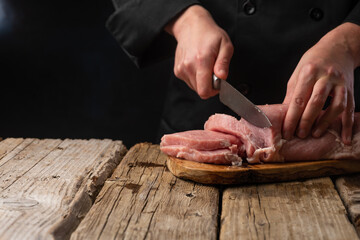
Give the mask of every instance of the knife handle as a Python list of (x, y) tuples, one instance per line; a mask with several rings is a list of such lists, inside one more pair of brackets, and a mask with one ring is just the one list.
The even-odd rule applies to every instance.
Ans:
[(216, 90), (220, 90), (221, 80), (222, 79), (218, 78), (214, 73), (213, 76), (213, 83), (212, 81), (213, 85), (213, 88)]

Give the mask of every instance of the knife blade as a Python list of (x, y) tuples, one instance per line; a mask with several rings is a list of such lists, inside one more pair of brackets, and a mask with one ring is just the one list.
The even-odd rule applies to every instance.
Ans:
[(219, 91), (220, 101), (225, 105), (229, 107), (229, 108), (247, 121), (256, 126), (262, 128), (267, 128), (272, 126), (272, 125), (267, 116), (255, 105), (236, 89), (230, 84), (226, 81), (219, 78), (213, 73), (213, 88)]

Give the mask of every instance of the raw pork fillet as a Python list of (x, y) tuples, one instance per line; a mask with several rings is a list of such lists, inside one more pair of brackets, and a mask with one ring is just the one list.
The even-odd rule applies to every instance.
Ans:
[(249, 163), (270, 162), (297, 161), (328, 159), (360, 159), (360, 118), (359, 113), (355, 113), (354, 134), (351, 146), (347, 146), (342, 143), (340, 136), (341, 128), (341, 124), (340, 120), (334, 122), (328, 131), (320, 138), (314, 138), (310, 136), (306, 139), (294, 138), (289, 141), (282, 139), (281, 133), (282, 125), (287, 109), (286, 105), (277, 104), (279, 105), (269, 105), (259, 106), (262, 110), (267, 115), (273, 126), (270, 128), (264, 129), (254, 126), (243, 119), (239, 121), (235, 118), (222, 114), (216, 114), (210, 117), (205, 124), (205, 130), (217, 131), (232, 134), (240, 138), (244, 145), (246, 153), (242, 155), (246, 155)]
[[(341, 123), (340, 119), (334, 123), (322, 137), (318, 138), (309, 137), (305, 139), (295, 138), (289, 141), (283, 140), (281, 134), (282, 125), (288, 106), (279, 104), (277, 105), (269, 105), (259, 106), (269, 118), (273, 126), (265, 129), (254, 126), (243, 119), (239, 120), (231, 116), (223, 114), (216, 114), (210, 117), (204, 126), (205, 130), (198, 130), (172, 134), (164, 136), (161, 143), (161, 150), (169, 155), (190, 160), (203, 162), (227, 164), (233, 163), (238, 164), (240, 157), (246, 158), (249, 163), (270, 162), (297, 161), (328, 159), (360, 159), (360, 114), (355, 112), (355, 119), (354, 124), (352, 145), (348, 146), (343, 144), (340, 137), (341, 127)], [(213, 133), (219, 133), (224, 134), (224, 137), (220, 136), (213, 135)]]
[[(238, 153), (239, 149), (242, 145), (241, 141), (235, 136), (214, 131), (198, 130), (191, 130), (193, 131), (188, 131), (165, 135), (162, 137), (160, 147), (163, 152), (171, 156), (199, 162), (213, 163), (218, 164), (229, 164), (237, 162), (241, 162), (241, 158)], [(242, 154), (245, 151), (239, 150)]]

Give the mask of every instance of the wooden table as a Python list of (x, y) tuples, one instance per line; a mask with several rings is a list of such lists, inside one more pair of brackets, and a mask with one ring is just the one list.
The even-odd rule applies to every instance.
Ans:
[(0, 142), (0, 186), (2, 190), (0, 198), (0, 239), (176, 239), (350, 239), (357, 239), (360, 232), (360, 175), (343, 176), (332, 179), (328, 177), (308, 180), (282, 183), (242, 185), (240, 186), (210, 186), (182, 180), (173, 176), (165, 166), (166, 156), (159, 152), (159, 146), (146, 143), (137, 144), (127, 152), (121, 141), (102, 140), (16, 139), (6, 139)]

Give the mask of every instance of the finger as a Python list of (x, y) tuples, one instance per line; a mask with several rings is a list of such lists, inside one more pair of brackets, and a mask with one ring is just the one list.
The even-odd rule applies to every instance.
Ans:
[(315, 137), (320, 137), (327, 129), (330, 125), (344, 110), (346, 106), (347, 100), (347, 92), (344, 86), (340, 85), (342, 86), (335, 86), (334, 91), (333, 97), (332, 101), (330, 105), (326, 110), (325, 114), (320, 118), (312, 134), (314, 138)]
[(290, 100), (289, 107), (284, 120), (283, 129), (283, 135), (286, 140), (290, 140), (294, 134), (300, 119), (303, 113), (309, 99), (311, 95), (316, 76), (315, 75), (315, 70), (310, 64), (309, 67), (304, 67), (299, 73), (298, 79), (293, 95)]
[(215, 62), (214, 69), (214, 71), (215, 75), (222, 79), (227, 79), (229, 70), (230, 61), (232, 57), (234, 50), (233, 46), (230, 40), (231, 39), (223, 39), (221, 42), (219, 52)]
[(287, 84), (287, 88), (286, 93), (283, 103), (283, 104), (288, 105), (289, 105), (296, 85), (299, 73), (298, 68), (296, 68), (294, 72), (292, 74)]
[(355, 105), (353, 96), (352, 92), (348, 92), (347, 99), (347, 106), (345, 110), (342, 115), (342, 133), (341, 131), (342, 136), (342, 140), (344, 144), (349, 145), (351, 144), (352, 138), (352, 132), (354, 121), (354, 111)]
[(328, 78), (324, 78), (318, 80), (315, 84), (310, 98), (301, 117), (299, 124), (297, 133), (298, 137), (302, 138), (306, 138), (311, 130), (312, 127), (321, 112), (324, 105), (330, 93), (333, 85), (329, 83)]
[(184, 81), (189, 87), (195, 91), (196, 91), (196, 84), (193, 84), (196, 82), (194, 70), (190, 71), (188, 70), (189, 66), (185, 66), (189, 64), (186, 61), (184, 65), (184, 61), (185, 56), (184, 51), (181, 47), (177, 47), (175, 55), (174, 68), (174, 73), (176, 77)]
[(183, 77), (189, 82), (195, 91), (197, 91), (196, 78), (196, 73), (194, 60), (193, 62), (191, 58), (188, 58), (184, 57), (183, 61), (181, 64), (182, 69), (181, 69)]
[(212, 51), (206, 51), (206, 54), (199, 54), (197, 57), (196, 83), (196, 87), (198, 95), (203, 99), (206, 99), (217, 94), (219, 92), (215, 90), (214, 91), (212, 84), (212, 78), (214, 66), (216, 58), (215, 52), (216, 54), (219, 50), (217, 49), (216, 49)]

